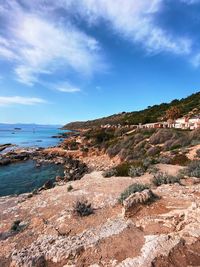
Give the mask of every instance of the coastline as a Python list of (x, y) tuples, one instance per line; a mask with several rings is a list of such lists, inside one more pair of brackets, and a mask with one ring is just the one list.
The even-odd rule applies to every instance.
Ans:
[[(87, 165), (81, 162), (75, 154), (70, 152), (71, 151), (66, 151), (62, 150), (63, 139), (73, 138), (78, 135), (71, 132), (63, 132), (62, 135), (62, 142), (61, 139), (61, 135), (57, 136), (52, 136), (52, 138), (56, 138), (60, 140), (56, 146), (51, 146), (46, 148), (36, 147), (25, 147), (21, 148), (17, 146), (10, 144), (1, 145), (2, 150), (0, 156), (0, 166), (9, 166), (13, 164), (17, 164), (24, 163), (29, 161), (33, 161), (35, 165), (35, 170), (36, 170), (46, 164), (53, 166), (61, 165), (63, 167), (64, 171), (62, 176), (58, 175), (54, 176), (54, 183), (46, 176), (46, 181), (41, 187), (34, 189), (34, 194), (43, 190), (49, 189), (55, 186), (60, 183), (65, 183), (72, 180), (80, 179), (88, 170)], [(62, 154), (58, 153), (58, 150), (62, 151)], [(32, 193), (29, 191), (27, 194), (31, 195)], [(11, 193), (10, 197), (14, 196)], [(10, 150), (6, 151), (8, 147)]]
[[(96, 128), (91, 132), (86, 132), (67, 138), (56, 146), (31, 151), (29, 158), (35, 160), (39, 165), (45, 162), (64, 165), (65, 173), (63, 177), (56, 177), (56, 184), (47, 183), (36, 191), (15, 196), (0, 197), (0, 210), (2, 217), (0, 236), (0, 262), (3, 266), (22, 267), (30, 266), (49, 267), (78, 266), (76, 267), (89, 266), (124, 267), (128, 265), (140, 267), (161, 266), (165, 263), (171, 263), (173, 259), (177, 262), (181, 254), (180, 266), (187, 266), (183, 260), (190, 262), (193, 258), (193, 252), (198, 251), (200, 243), (200, 236), (198, 228), (200, 209), (200, 180), (195, 177), (182, 177), (180, 182), (157, 185), (153, 184), (154, 175), (153, 170), (158, 173), (163, 173), (171, 177), (177, 177), (186, 167), (178, 164), (162, 163), (153, 163), (153, 168), (147, 169), (142, 175), (130, 176), (120, 176), (115, 173), (106, 177), (104, 172), (112, 170), (119, 166), (125, 166), (123, 159), (118, 155), (111, 158), (108, 154), (105, 146), (96, 145), (93, 141), (93, 135), (96, 139)], [(74, 210), (76, 202), (91, 205), (93, 212), (87, 216), (79, 216)], [(138, 142), (142, 143), (141, 136), (142, 132), (145, 138), (149, 139), (144, 129), (130, 137), (125, 135), (116, 138), (114, 134), (114, 145), (122, 140), (128, 142), (130, 148), (130, 138), (140, 137)], [(147, 189), (141, 192), (133, 193), (121, 203), (119, 199), (131, 187), (139, 185)], [(193, 144), (186, 153), (192, 162), (195, 158), (200, 145)], [(162, 131), (158, 130), (151, 134), (157, 137)], [(171, 152), (164, 152), (167, 156), (176, 155)], [(197, 132), (192, 132), (193, 140), (195, 136), (199, 136)], [(98, 132), (98, 142), (103, 132)], [(109, 144), (113, 146), (113, 141), (108, 140)], [(148, 199), (154, 195), (153, 201)], [(197, 263), (200, 258), (197, 256)]]

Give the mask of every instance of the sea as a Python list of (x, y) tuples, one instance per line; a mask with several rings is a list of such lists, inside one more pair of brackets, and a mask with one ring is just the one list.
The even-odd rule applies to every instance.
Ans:
[[(63, 165), (48, 164), (44, 163), (39, 167), (36, 166), (36, 162), (32, 160), (22, 161), (24, 162), (13, 163), (6, 166), (0, 166), (0, 196), (12, 195), (30, 192), (40, 187), (48, 180), (55, 180), (56, 176), (63, 176), (64, 174)], [(46, 147), (55, 146), (63, 140), (59, 138), (52, 138), (52, 136), (56, 136), (61, 134), (64, 131), (60, 129), (61, 125), (52, 126), (52, 125), (20, 124), (0, 124), (0, 144), (5, 144), (10, 143), (16, 145), (1, 152), (2, 154), (8, 151), (16, 148), (35, 147)]]
[(62, 127), (59, 125), (47, 125), (27, 124), (0, 124), (0, 145), (10, 143), (19, 147), (45, 147), (54, 146), (58, 144), (61, 140), (58, 138), (52, 138), (52, 136), (55, 136), (60, 134), (64, 131), (60, 129)]

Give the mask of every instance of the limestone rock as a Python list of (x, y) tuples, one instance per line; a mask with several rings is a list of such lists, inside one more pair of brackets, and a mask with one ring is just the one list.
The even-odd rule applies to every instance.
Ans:
[(138, 211), (140, 209), (141, 205), (146, 203), (150, 201), (155, 197), (152, 191), (148, 189), (145, 190), (141, 192), (138, 192), (131, 194), (128, 198), (123, 201), (123, 208), (122, 213), (124, 217), (128, 217), (132, 215)]

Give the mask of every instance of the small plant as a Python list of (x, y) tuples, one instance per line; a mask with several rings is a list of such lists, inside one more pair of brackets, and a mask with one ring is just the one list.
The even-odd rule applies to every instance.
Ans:
[(149, 189), (149, 185), (146, 185), (137, 183), (132, 185), (130, 185), (127, 189), (126, 188), (124, 192), (122, 192), (119, 198), (119, 202), (121, 203), (132, 194), (137, 192), (141, 192), (146, 189)]
[(112, 168), (110, 169), (109, 169), (103, 172), (103, 176), (104, 178), (108, 178), (114, 176), (118, 175), (117, 174), (117, 173), (116, 169)]
[(200, 160), (193, 160), (195, 161), (191, 161), (191, 162), (188, 166), (184, 172), (187, 176), (200, 178)]
[(91, 204), (87, 202), (89, 201), (86, 200), (77, 200), (75, 204), (74, 205), (74, 213), (79, 216), (82, 217), (88, 216), (94, 213), (94, 211)]
[(19, 220), (15, 220), (17, 221), (14, 221), (10, 229), (11, 231), (16, 232), (20, 231), (21, 227), (20, 226), (21, 221)]
[(131, 163), (125, 162), (123, 163), (122, 163), (117, 166), (116, 166), (115, 170), (116, 169), (117, 176), (121, 176), (124, 177), (129, 176), (129, 170), (131, 165), (129, 164)]
[(155, 159), (151, 157), (148, 157), (143, 160), (143, 165), (145, 168), (149, 168), (151, 165), (156, 163), (156, 160)]
[(131, 166), (128, 173), (129, 176), (132, 177), (142, 176), (145, 172), (144, 168), (143, 167), (139, 167)]
[(164, 164), (170, 164), (171, 159), (170, 158), (170, 157), (165, 156), (161, 156), (158, 158), (158, 162)]
[(155, 174), (159, 172), (159, 169), (155, 166), (150, 166), (148, 169), (148, 171), (149, 173), (154, 175)]
[(186, 155), (182, 154), (178, 154), (174, 156), (170, 162), (170, 164), (174, 165), (178, 165), (185, 166), (189, 163), (190, 160), (189, 159)]
[(170, 184), (179, 183), (180, 185), (180, 177), (176, 176), (169, 175), (166, 173), (159, 172), (158, 174), (157, 172), (156, 176), (155, 174), (152, 181), (154, 185), (159, 186), (163, 184)]
[(72, 184), (71, 186), (70, 184), (67, 188), (68, 193), (69, 192), (73, 190)]
[(200, 150), (199, 148), (196, 152), (196, 157), (199, 158), (200, 158)]

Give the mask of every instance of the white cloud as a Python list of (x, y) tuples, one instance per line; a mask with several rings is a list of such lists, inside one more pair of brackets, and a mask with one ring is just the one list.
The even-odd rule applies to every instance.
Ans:
[(32, 105), (46, 103), (46, 101), (44, 99), (31, 97), (14, 96), (4, 97), (6, 96), (0, 96), (0, 106), (15, 105), (15, 104), (26, 105)]
[(71, 93), (80, 92), (81, 90), (81, 89), (77, 87), (66, 82), (65, 83), (59, 84), (54, 86), (55, 90), (66, 93)]
[[(179, 36), (171, 33), (167, 30), (162, 28), (156, 20), (157, 14), (162, 10), (163, 6), (164, 0), (142, 0), (138, 1), (130, 0), (50, 0), (38, 0), (32, 1), (20, 0), (27, 9), (23, 9), (16, 1), (11, 0), (3, 3), (0, 12), (6, 22), (6, 35), (0, 38), (0, 57), (14, 62), (14, 70), (17, 80), (28, 85), (33, 85), (42, 81), (41, 77), (48, 75), (52, 77), (59, 71), (64, 72), (70, 76), (72, 71), (81, 75), (89, 77), (97, 72), (105, 71), (107, 67), (99, 42), (70, 23), (71, 16), (80, 17), (86, 21), (89, 25), (102, 25), (102, 23), (116, 34), (130, 42), (137, 44), (144, 48), (148, 54), (153, 54), (163, 52), (167, 52), (188, 57), (190, 61), (194, 55), (192, 39), (183, 36)], [(190, 4), (199, 2), (200, 0), (179, 0)], [(62, 7), (67, 12), (63, 16), (59, 12)]]
[(200, 3), (200, 0), (180, 0), (180, 1), (189, 5), (193, 4), (197, 4)]
[(9, 24), (7, 37), (0, 37), (0, 58), (5, 58), (10, 60), (14, 60), (15, 65), (14, 69), (19, 81), (28, 85), (32, 85), (37, 82), (42, 74), (54, 75), (54, 72), (65, 69), (66, 73), (73, 71), (82, 75), (90, 76), (97, 71), (102, 71), (106, 65), (104, 61), (99, 43), (95, 39), (80, 31), (69, 23), (63, 25), (58, 18), (57, 22), (49, 19), (45, 19), (37, 14), (31, 14), (23, 11), (20, 7), (15, 5), (13, 10), (11, 6), (9, 11), (7, 9), (7, 16), (11, 19), (7, 23)]
[[(158, 53), (164, 51), (180, 54), (187, 55), (191, 52), (191, 41), (189, 38), (174, 36), (157, 25), (155, 21), (155, 17), (158, 11), (162, 9), (163, 0), (142, 0), (138, 1), (128, 0), (103, 0), (99, 1), (95, 0), (60, 0), (60, 4), (66, 3), (66, 9), (71, 9), (71, 13), (75, 10), (91, 24), (97, 24), (103, 21), (107, 23), (106, 25), (109, 27), (122, 37), (134, 43), (140, 43), (149, 53)], [(68, 4), (71, 3), (71, 6)]]
[(198, 53), (194, 56), (193, 57), (191, 61), (194, 67), (198, 68), (200, 65), (200, 53)]

